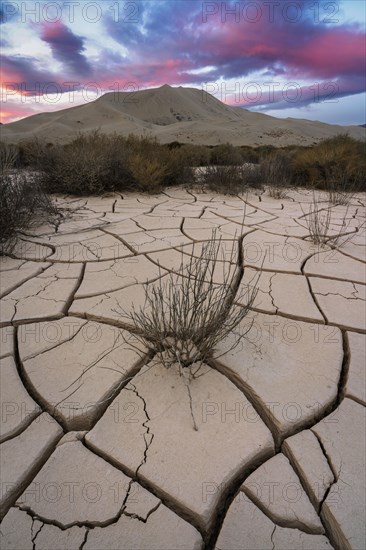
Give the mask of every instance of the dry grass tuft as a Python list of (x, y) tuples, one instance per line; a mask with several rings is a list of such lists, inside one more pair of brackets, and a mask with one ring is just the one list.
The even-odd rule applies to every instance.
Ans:
[(304, 216), (303, 217), (308, 228), (311, 241), (319, 246), (323, 247), (327, 244), (331, 246), (343, 245), (358, 231), (357, 229), (349, 230), (351, 218), (348, 218), (348, 204), (346, 209), (343, 213), (342, 220), (338, 230), (334, 231), (332, 221), (333, 206), (330, 200), (322, 204), (313, 192), (313, 199), (306, 214), (303, 209)]
[[(237, 297), (243, 273), (241, 246), (241, 240), (235, 241), (230, 255), (233, 260), (235, 243), (239, 248), (238, 260), (225, 262), (220, 259), (221, 239), (214, 237), (203, 246), (201, 257), (196, 258), (192, 255), (186, 264), (183, 259), (177, 273), (170, 273), (154, 284), (146, 286), (145, 305), (136, 311), (133, 307), (131, 312), (120, 311), (124, 320), (134, 327), (133, 331), (141, 344), (156, 354), (167, 367), (176, 362), (183, 368), (199, 363), (208, 362), (214, 355), (216, 345), (238, 326), (247, 315), (257, 294), (257, 285), (249, 286)], [(224, 271), (222, 283), (215, 282), (215, 278), (220, 270), (220, 263)], [(241, 339), (249, 331), (250, 327), (244, 333), (240, 334), (233, 347), (237, 346)], [(240, 306), (233, 302), (238, 300), (246, 305)], [(229, 265), (230, 269), (224, 270)]]

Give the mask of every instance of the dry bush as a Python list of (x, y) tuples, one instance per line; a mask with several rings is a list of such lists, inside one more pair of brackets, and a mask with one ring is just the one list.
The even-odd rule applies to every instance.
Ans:
[(18, 148), (12, 145), (9, 145), (3, 142), (0, 142), (0, 170), (1, 174), (5, 174), (16, 167), (16, 165), (18, 158)]
[(211, 151), (210, 160), (210, 164), (214, 165), (227, 166), (239, 166), (243, 164), (243, 158), (240, 149), (228, 143), (213, 147)]
[(97, 132), (79, 136), (69, 144), (53, 146), (43, 152), (43, 156), (39, 159), (40, 179), (48, 192), (52, 192), (81, 195), (100, 194), (111, 191), (127, 189), (131, 186), (132, 180), (126, 157), (123, 150), (123, 141), (116, 136), (112, 137), (106, 136)]
[(247, 163), (259, 164), (261, 157), (261, 153), (259, 148), (255, 148), (250, 146), (240, 146), (238, 149), (240, 152), (242, 158), (242, 162)]
[(283, 199), (287, 197), (286, 188), (279, 185), (280, 186), (273, 185), (269, 185), (268, 188), (268, 193), (271, 198), (279, 199)]
[(48, 191), (68, 194), (85, 195), (92, 195), (115, 191), (134, 190), (154, 193), (166, 186), (187, 183), (191, 177), (190, 170), (180, 150), (161, 145), (156, 140), (147, 136), (139, 137), (134, 136), (106, 135), (97, 131), (87, 134), (80, 134), (75, 140), (65, 145), (56, 145), (39, 149), (34, 157), (34, 166), (40, 173), (39, 179)]
[(350, 239), (355, 232), (355, 230), (349, 231), (349, 227), (351, 219), (347, 219), (348, 213), (348, 205), (343, 215), (342, 222), (337, 232), (332, 229), (332, 205), (330, 201), (326, 202), (322, 206), (313, 192), (313, 199), (306, 214), (303, 210), (304, 215), (303, 218), (308, 228), (311, 241), (319, 246), (324, 247), (326, 244), (336, 246), (337, 244), (344, 245), (349, 239), (345, 239), (348, 235)]
[(185, 144), (180, 148), (180, 153), (184, 159), (186, 164), (191, 167), (197, 167), (206, 166), (210, 164), (210, 160), (211, 152), (209, 147), (201, 145)]
[(205, 168), (202, 168), (197, 175), (201, 184), (211, 191), (224, 194), (235, 195), (247, 192), (249, 187), (260, 187), (261, 185), (262, 177), (259, 165), (251, 164), (243, 164), (245, 165), (237, 166), (211, 165)]
[(134, 188), (146, 192), (155, 193), (168, 186), (175, 185), (183, 185), (190, 184), (193, 180), (193, 171), (184, 153), (183, 148), (176, 148), (159, 144), (155, 138), (146, 137), (138, 138), (134, 136), (129, 136), (126, 144), (127, 156), (129, 160), (129, 165), (134, 184)]
[[(300, 149), (294, 154), (293, 161), (293, 167), (294, 177), (298, 183), (311, 185), (317, 188), (329, 190), (333, 193), (339, 190), (341, 194), (358, 191), (365, 191), (366, 171), (366, 165), (365, 144), (346, 135), (341, 134), (333, 138), (327, 139), (312, 148)], [(341, 197), (333, 195), (335, 201)]]
[(292, 157), (291, 153), (282, 151), (277, 151), (271, 153), (261, 161), (261, 166), (262, 182), (268, 186), (268, 191), (270, 196), (277, 199), (284, 198), (286, 197), (286, 188), (290, 187), (292, 183), (292, 172), (291, 167)]
[(243, 191), (246, 184), (243, 168), (241, 166), (229, 165), (230, 166), (222, 165), (211, 165), (206, 167), (206, 169), (200, 173), (200, 182), (211, 191), (219, 193), (235, 195)]
[(22, 141), (17, 145), (18, 149), (19, 159), (19, 164), (21, 168), (30, 168), (36, 170), (38, 170), (45, 156), (48, 152), (54, 145), (53, 143), (47, 142), (43, 139), (35, 136), (32, 140), (26, 140)]
[(349, 184), (343, 179), (340, 178), (337, 184), (333, 183), (327, 185), (327, 189), (329, 201), (332, 205), (336, 206), (337, 205), (348, 206), (354, 196), (354, 192), (352, 189), (353, 186)]
[(52, 223), (61, 213), (51, 200), (44, 192), (37, 182), (29, 175), (15, 171), (14, 173), (0, 176), (0, 207), (1, 211), (0, 230), (0, 253), (4, 253), (11, 252), (18, 234), (19, 233), (39, 224), (48, 222)]
[(156, 158), (147, 158), (141, 153), (132, 153), (129, 158), (129, 167), (131, 171), (131, 174), (134, 180), (136, 189), (139, 191), (152, 193), (161, 191), (164, 179), (168, 173), (168, 166), (163, 164)]
[(259, 164), (255, 164), (248, 163), (241, 166), (242, 175), (243, 179), (248, 186), (256, 188), (261, 188), (263, 180), (261, 168)]
[[(133, 307), (130, 312), (120, 311), (122, 318), (134, 327), (133, 331), (137, 339), (143, 347), (158, 355), (159, 359), (167, 366), (177, 362), (182, 368), (188, 367), (195, 363), (207, 362), (214, 356), (216, 345), (238, 326), (248, 313), (257, 294), (256, 284), (247, 287), (241, 294), (239, 288), (243, 275), (241, 245), (241, 240), (234, 242), (228, 263), (220, 261), (221, 239), (216, 239), (215, 235), (205, 244), (199, 257), (190, 256), (187, 264), (182, 258), (181, 265), (175, 274), (171, 272), (156, 283), (145, 287), (145, 304), (137, 310)], [(220, 285), (214, 280), (222, 262), (224, 267), (223, 281)], [(237, 263), (232, 263), (235, 242), (239, 248)], [(238, 344), (250, 327), (239, 335), (234, 347)], [(240, 301), (244, 306), (238, 306), (235, 302)], [(230, 269), (224, 270), (230, 264)]]

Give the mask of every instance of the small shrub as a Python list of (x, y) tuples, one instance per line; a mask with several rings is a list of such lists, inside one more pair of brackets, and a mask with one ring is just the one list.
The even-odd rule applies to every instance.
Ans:
[(268, 193), (271, 198), (278, 199), (283, 199), (287, 197), (287, 195), (286, 188), (281, 185), (275, 185), (273, 184), (268, 186)]
[(211, 154), (210, 163), (214, 165), (227, 166), (239, 166), (243, 164), (243, 160), (242, 155), (239, 148), (237, 148), (230, 144), (227, 143), (216, 146), (211, 150)]
[(344, 181), (342, 183), (341, 179), (337, 184), (334, 183), (327, 186), (328, 195), (329, 201), (332, 205), (337, 206), (337, 205), (348, 206), (350, 203), (355, 193), (352, 190), (352, 186), (348, 184)]
[(274, 146), (272, 145), (261, 145), (256, 148), (256, 149), (258, 156), (258, 162), (260, 163), (265, 159), (277, 152), (278, 149)]
[(24, 231), (33, 226), (46, 222), (52, 222), (60, 213), (52, 201), (32, 177), (18, 172), (0, 176), (0, 208), (1, 212), (0, 229), (0, 253), (3, 254), (11, 251), (14, 245), (18, 233)]
[(53, 145), (52, 143), (48, 143), (44, 140), (35, 136), (31, 141), (22, 141), (17, 145), (18, 149), (19, 166), (22, 168), (29, 168), (33, 169), (38, 170), (44, 158), (48, 151)]
[(241, 146), (239, 149), (242, 158), (242, 162), (247, 163), (259, 164), (261, 156), (260, 150), (249, 146)]
[(169, 143), (168, 142), (167, 146), (169, 150), (178, 149), (182, 147), (182, 145), (181, 143), (177, 141), (174, 141)]
[(246, 184), (243, 167), (239, 166), (211, 165), (201, 172), (200, 177), (202, 183), (211, 191), (219, 193), (235, 195), (243, 191)]
[(79, 136), (71, 143), (64, 145), (57, 145), (44, 150), (37, 162), (41, 174), (40, 179), (48, 192), (52, 192), (80, 195), (90, 195), (132, 188), (132, 179), (122, 141), (116, 137), (108, 137), (97, 132), (93, 133)]
[(137, 190), (144, 192), (151, 192), (149, 193), (159, 192), (162, 188), (164, 179), (168, 173), (168, 166), (159, 161), (157, 158), (147, 158), (142, 155), (142, 153), (131, 153), (129, 160), (129, 167)]
[(245, 164), (242, 168), (243, 177), (248, 185), (255, 188), (261, 188), (262, 186), (263, 178), (261, 168), (259, 164)]
[[(334, 232), (332, 229), (332, 205), (329, 201), (322, 206), (313, 192), (313, 199), (309, 207), (308, 213), (304, 213), (303, 217), (308, 228), (311, 241), (323, 248), (327, 244), (335, 246), (338, 244), (343, 245), (351, 238), (355, 231), (348, 231), (351, 219), (347, 219), (348, 213), (348, 206), (343, 214), (342, 222), (338, 230)], [(348, 236), (348, 238), (343, 238)]]
[(346, 135), (341, 134), (333, 138), (324, 140), (312, 148), (300, 149), (294, 154), (293, 161), (293, 168), (294, 178), (301, 184), (310, 184), (314, 187), (334, 191), (338, 189), (343, 193), (346, 192), (365, 191), (366, 171), (366, 165), (365, 144)]
[(268, 190), (271, 197), (279, 199), (286, 197), (286, 188), (290, 186), (292, 182), (291, 160), (292, 161), (290, 154), (280, 150), (274, 153), (272, 153), (261, 162), (261, 168), (262, 180), (264, 184), (268, 185)]
[(116, 135), (109, 136), (96, 132), (88, 134), (81, 134), (69, 144), (42, 148), (42, 153), (33, 158), (36, 166), (40, 173), (39, 179), (48, 191), (61, 193), (81, 195), (93, 195), (116, 191), (133, 190), (155, 193), (166, 186), (187, 183), (192, 176), (191, 171), (181, 152), (179, 147), (170, 148), (160, 144), (154, 139), (148, 136), (138, 137), (131, 135), (127, 137)]
[(197, 145), (185, 144), (180, 148), (180, 153), (183, 157), (186, 164), (191, 167), (197, 167), (206, 166), (210, 164), (211, 152), (209, 148), (202, 145)]
[[(144, 347), (155, 353), (167, 367), (176, 362), (183, 368), (188, 367), (195, 363), (207, 362), (214, 356), (216, 345), (235, 329), (246, 316), (253, 303), (257, 292), (256, 285), (248, 286), (239, 297), (237, 296), (243, 273), (240, 251), (236, 264), (227, 263), (235, 268), (229, 269), (224, 273), (224, 280), (222, 284), (215, 283), (214, 278), (220, 264), (219, 251), (221, 247), (221, 240), (214, 237), (204, 245), (200, 258), (196, 258), (192, 255), (186, 264), (183, 259), (177, 273), (170, 273), (153, 285), (146, 285), (144, 306), (137, 310), (133, 307), (131, 312), (120, 311), (122, 318), (132, 325), (137, 339)], [(234, 347), (236, 347), (247, 331), (239, 335)], [(235, 304), (234, 301), (242, 301), (243, 307)], [(241, 247), (240, 239), (236, 244)]]
[(129, 136), (126, 145), (126, 149), (129, 166), (133, 180), (133, 188), (146, 192), (155, 193), (167, 186), (189, 184), (193, 179), (193, 172), (191, 167), (181, 148), (176, 147), (172, 148), (158, 143), (156, 139), (148, 138), (137, 138), (133, 136)]
[(202, 169), (199, 173), (199, 181), (210, 190), (218, 193), (236, 195), (247, 191), (249, 186), (256, 187), (260, 186), (262, 177), (260, 167), (254, 164), (246, 164), (239, 166), (221, 166), (211, 165)]
[(0, 142), (0, 170), (1, 174), (4, 174), (15, 168), (18, 160), (18, 149), (14, 146), (6, 144), (7, 143)]

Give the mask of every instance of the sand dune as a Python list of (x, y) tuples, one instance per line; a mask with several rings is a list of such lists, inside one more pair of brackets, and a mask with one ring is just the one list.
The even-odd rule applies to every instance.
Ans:
[(358, 126), (340, 126), (293, 118), (281, 119), (235, 107), (230, 107), (204, 91), (193, 88), (172, 87), (165, 85), (159, 88), (134, 92), (108, 93), (90, 103), (54, 112), (38, 114), (1, 126), (1, 139), (7, 142), (17, 142), (38, 136), (49, 142), (64, 142), (74, 138), (79, 131), (88, 132), (98, 129), (105, 133), (148, 135), (155, 136), (162, 143), (177, 141), (184, 143), (215, 145), (227, 142), (237, 145), (248, 145), (255, 146), (272, 144), (276, 146), (297, 145), (311, 145), (322, 139), (346, 132), (356, 139), (366, 139), (366, 129)]

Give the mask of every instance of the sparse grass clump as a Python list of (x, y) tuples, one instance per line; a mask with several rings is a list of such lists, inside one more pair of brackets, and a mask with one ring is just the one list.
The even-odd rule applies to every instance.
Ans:
[(0, 208), (1, 212), (0, 225), (0, 254), (11, 252), (18, 234), (32, 227), (42, 223), (51, 222), (59, 215), (59, 210), (35, 180), (29, 175), (13, 172), (15, 173), (0, 176)]
[[(130, 312), (120, 312), (124, 320), (134, 327), (134, 332), (138, 341), (157, 355), (166, 366), (177, 362), (182, 368), (188, 367), (195, 363), (208, 362), (214, 355), (217, 344), (233, 331), (246, 316), (253, 303), (257, 292), (256, 285), (246, 288), (241, 296), (237, 296), (243, 273), (240, 252), (237, 263), (220, 261), (221, 240), (214, 237), (203, 246), (200, 257), (190, 256), (186, 264), (183, 259), (177, 273), (170, 273), (153, 285), (147, 285), (145, 292), (145, 305), (138, 310), (133, 307)], [(215, 278), (220, 270), (220, 264), (224, 267), (223, 280), (218, 283)], [(247, 330), (236, 339), (235, 347), (245, 335)], [(245, 306), (237, 306), (233, 300), (243, 302)], [(237, 245), (241, 248), (241, 241)]]
[(334, 205), (329, 200), (321, 203), (313, 192), (313, 198), (307, 213), (304, 212), (303, 218), (309, 231), (310, 240), (320, 247), (327, 245), (333, 246), (345, 244), (358, 229), (350, 230), (351, 218), (348, 218), (348, 205), (344, 211), (341, 219), (341, 223), (334, 224), (332, 219), (333, 217), (333, 209)]
[(340, 179), (339, 182), (335, 183), (329, 184), (327, 190), (330, 203), (335, 206), (338, 205), (344, 206), (348, 206), (354, 196), (354, 188), (353, 184), (347, 184), (344, 180), (342, 184)]

